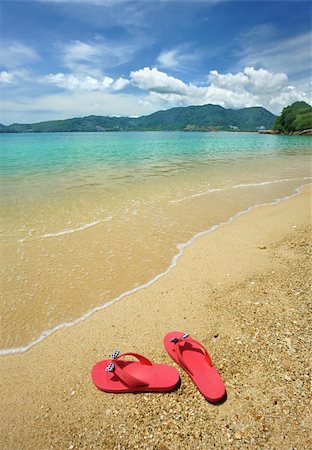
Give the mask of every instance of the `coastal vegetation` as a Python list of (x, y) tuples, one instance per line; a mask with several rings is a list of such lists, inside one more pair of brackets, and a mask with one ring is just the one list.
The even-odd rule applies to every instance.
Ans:
[(235, 110), (231, 109), (226, 109), (217, 105), (207, 104), (209, 105), (198, 106), (178, 107), (167, 110), (159, 111), (147, 116), (135, 117), (119, 117), (97, 116), (93, 115), (85, 117), (51, 121), (29, 124), (14, 124), (7, 126), (0, 124), (0, 133), (54, 132), (97, 132), (120, 131), (256, 131), (263, 128), (269, 129), (273, 126), (276, 116), (262, 107), (252, 107)]
[(287, 134), (312, 134), (312, 106), (302, 101), (300, 102), (296, 102), (289, 106), (285, 107), (282, 111), (281, 115), (276, 118), (273, 128), (273, 131), (280, 133)]

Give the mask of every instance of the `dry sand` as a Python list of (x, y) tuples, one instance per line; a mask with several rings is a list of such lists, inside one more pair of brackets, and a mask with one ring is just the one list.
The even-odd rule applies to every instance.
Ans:
[[(309, 409), (309, 391), (311, 323), (310, 290), (311, 248), (309, 244), (311, 216), (311, 189), (307, 186), (300, 195), (274, 206), (258, 208), (228, 225), (200, 239), (187, 249), (173, 271), (148, 288), (138, 292), (74, 327), (56, 333), (26, 353), (1, 357), (1, 412), (0, 445), (2, 449), (131, 449), (138, 448), (164, 450), (169, 449), (253, 448), (258, 449), (311, 449), (312, 445)], [(155, 362), (174, 364), (163, 348), (162, 338), (170, 330), (187, 331), (207, 347), (216, 366), (221, 372), (227, 387), (227, 399), (219, 405), (211, 405), (201, 396), (185, 373), (181, 371), (181, 387), (169, 394), (137, 394), (117, 395), (103, 393), (94, 387), (90, 378), (90, 370), (95, 362), (108, 356), (117, 348), (123, 352), (134, 351), (144, 354)]]

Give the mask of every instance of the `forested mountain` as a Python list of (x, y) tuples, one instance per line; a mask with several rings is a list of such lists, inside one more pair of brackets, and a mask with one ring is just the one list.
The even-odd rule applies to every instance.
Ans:
[(275, 120), (275, 116), (264, 108), (260, 107), (253, 107), (236, 110), (226, 109), (220, 106), (208, 104), (201, 106), (178, 107), (167, 110), (159, 111), (147, 116), (142, 116), (137, 118), (125, 117), (91, 116), (62, 120), (58, 120), (29, 124), (13, 124), (8, 126), (0, 125), (0, 133), (37, 132), (75, 132), (79, 131), (90, 132), (123, 131), (237, 131), (256, 131), (261, 128), (271, 128)]

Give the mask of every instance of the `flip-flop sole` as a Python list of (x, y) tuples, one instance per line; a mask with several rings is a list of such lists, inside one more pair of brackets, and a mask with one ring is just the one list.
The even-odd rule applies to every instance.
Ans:
[[(199, 346), (196, 348), (196, 341), (191, 341), (191, 345), (189, 347), (182, 350), (182, 358), (183, 366), (179, 360), (175, 349), (177, 344), (170, 341), (174, 337), (180, 338), (184, 333), (180, 332), (170, 332), (164, 338), (164, 346), (171, 357), (182, 369), (186, 371), (203, 396), (210, 402), (215, 403), (221, 400), (225, 395), (225, 385), (218, 371), (213, 367), (212, 362), (207, 360)], [(187, 368), (191, 373), (191, 374), (185, 369)]]

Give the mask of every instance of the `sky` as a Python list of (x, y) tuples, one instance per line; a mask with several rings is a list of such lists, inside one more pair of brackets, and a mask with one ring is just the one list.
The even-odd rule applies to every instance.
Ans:
[(311, 34), (312, 2), (288, 0), (281, 1), (267, 0), (232, 1), (218, 0), (127, 0), (1, 0), (0, 57), (0, 83), (1, 95), (0, 124), (27, 123), (91, 115), (128, 116), (141, 116), (160, 110), (178, 106), (199, 105), (211, 103), (234, 109), (253, 106), (261, 106), (278, 115), (284, 107), (298, 100), (304, 100), (311, 104)]

